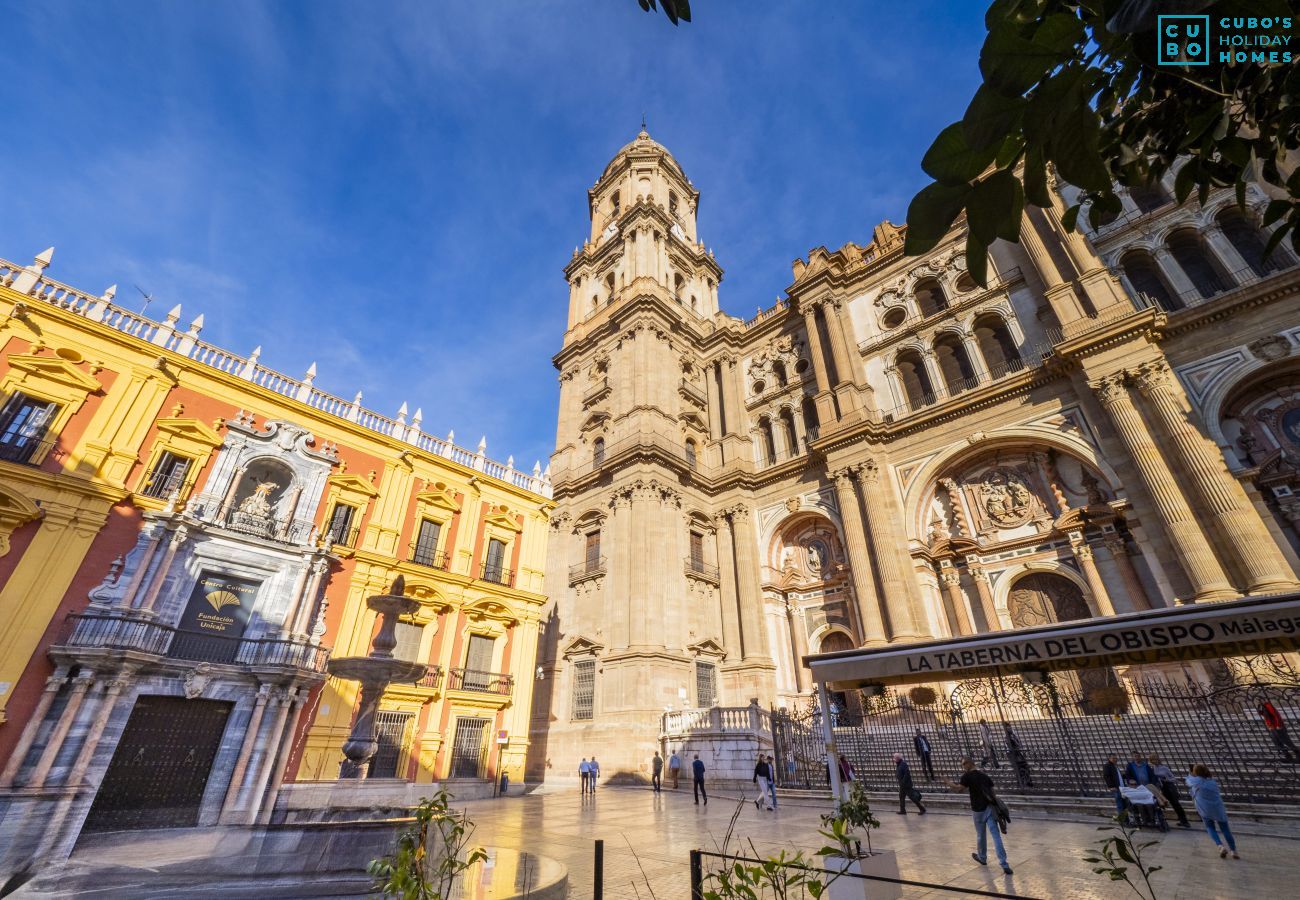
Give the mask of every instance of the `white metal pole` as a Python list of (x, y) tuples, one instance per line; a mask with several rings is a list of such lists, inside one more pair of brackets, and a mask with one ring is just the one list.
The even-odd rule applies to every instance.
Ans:
[(832, 726), (828, 693), (824, 682), (817, 681), (817, 689), (821, 713), (821, 721), (832, 794), (837, 800), (844, 799), (843, 787), (840, 779), (839, 758), (835, 745), (834, 735)]

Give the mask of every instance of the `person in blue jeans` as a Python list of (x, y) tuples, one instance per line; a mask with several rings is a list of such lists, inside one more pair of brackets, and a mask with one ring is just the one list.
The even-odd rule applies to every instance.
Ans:
[(978, 770), (975, 762), (970, 756), (961, 760), (964, 773), (957, 782), (948, 781), (949, 788), (954, 791), (968, 790), (973, 821), (977, 835), (977, 851), (971, 854), (972, 859), (981, 865), (987, 865), (987, 834), (991, 832), (997, 859), (1004, 873), (1010, 875), (1014, 873), (1009, 864), (991, 799), (994, 794), (993, 781), (988, 775)]
[[(1235, 840), (1229, 828), (1227, 815), (1219, 786), (1208, 767), (1202, 764), (1198, 764), (1191, 767), (1191, 774), (1185, 778), (1196, 808), (1204, 823), (1208, 833), (1218, 848), (1220, 857), (1226, 857), (1230, 851), (1233, 859), (1240, 859), (1235, 847)], [(1222, 841), (1218, 832), (1222, 831)]]

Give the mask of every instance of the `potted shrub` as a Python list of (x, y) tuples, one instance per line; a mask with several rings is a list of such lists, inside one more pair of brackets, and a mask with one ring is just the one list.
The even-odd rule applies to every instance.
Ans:
[(934, 704), (937, 699), (937, 693), (933, 688), (924, 685), (911, 688), (907, 694), (913, 705), (920, 707), (928, 707)]
[[(817, 852), (828, 870), (899, 879), (899, 871), (895, 853), (891, 850), (876, 850), (871, 846), (870, 832), (881, 825), (872, 813), (866, 791), (861, 782), (852, 782), (847, 799), (839, 801), (834, 813), (822, 816), (823, 829), (819, 833), (830, 843)], [(831, 900), (890, 900), (901, 897), (901, 885), (853, 878), (832, 876), (823, 896)], [(867, 844), (864, 852), (862, 845), (863, 839)]]

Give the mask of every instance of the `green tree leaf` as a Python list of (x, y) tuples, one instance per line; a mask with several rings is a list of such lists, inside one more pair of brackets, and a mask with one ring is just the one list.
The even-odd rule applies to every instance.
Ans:
[(912, 255), (927, 252), (940, 242), (964, 207), (971, 189), (969, 185), (947, 186), (936, 182), (924, 189), (913, 198), (907, 213), (908, 227), (905, 240), (905, 253)]
[(968, 107), (962, 121), (963, 133), (969, 147), (974, 150), (981, 150), (1005, 141), (1009, 134), (1019, 126), (1027, 104), (1023, 97), (1008, 97), (994, 90), (987, 85), (981, 85)]
[(961, 185), (976, 178), (993, 162), (999, 145), (976, 150), (966, 142), (962, 123), (953, 123), (940, 133), (922, 159), (922, 169), (937, 181), (949, 185)]

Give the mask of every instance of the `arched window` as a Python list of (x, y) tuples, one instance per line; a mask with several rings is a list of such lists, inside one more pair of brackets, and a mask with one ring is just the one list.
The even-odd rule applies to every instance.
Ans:
[(1223, 234), (1257, 275), (1264, 276), (1281, 268), (1276, 252), (1266, 260), (1264, 256), (1266, 241), (1252, 221), (1236, 206), (1228, 206), (1219, 213), (1216, 220)]
[(693, 439), (687, 439), (684, 445), (686, 460), (688, 468), (695, 469), (697, 464), (697, 453), (696, 444)]
[(778, 386), (785, 387), (788, 383), (787, 371), (783, 361), (778, 360), (773, 363), (773, 374)]
[(815, 403), (812, 397), (806, 395), (803, 399), (801, 409), (804, 421), (805, 432), (812, 438), (816, 437), (819, 426), (819, 421)]
[(916, 283), (914, 290), (914, 297), (922, 317), (929, 317), (947, 308), (948, 304), (946, 295), (941, 284), (934, 278), (923, 278)]
[(800, 451), (798, 434), (795, 426), (794, 417), (792, 410), (788, 408), (784, 408), (781, 412), (780, 416), (783, 427), (785, 431), (786, 443), (792, 455), (797, 455)]
[(620, 192), (616, 190), (611, 194), (611, 202), (612, 214), (615, 216), (619, 216), (621, 209), (621, 201)]
[(766, 416), (760, 419), (759, 425), (761, 445), (761, 451), (763, 455), (763, 465), (773, 465), (776, 460), (776, 449), (773, 429), (771, 421)]
[(995, 315), (986, 315), (975, 320), (974, 329), (977, 344), (992, 377), (997, 378), (1024, 367), (1013, 337), (1004, 321)]
[(1147, 251), (1138, 249), (1128, 252), (1121, 259), (1121, 268), (1134, 289), (1141, 294), (1145, 294), (1163, 310), (1170, 311), (1183, 308), (1183, 304), (1167, 286), (1154, 259)]
[(603, 465), (605, 458), (606, 446), (604, 438), (598, 437), (593, 443), (593, 466), (598, 468)]
[(949, 394), (956, 394), (975, 385), (975, 374), (964, 345), (959, 337), (950, 333), (942, 335), (936, 339), (934, 344), (935, 354)]
[(676, 193), (670, 191), (669, 196), (669, 212), (671, 215), (676, 216), (678, 209), (678, 199)]
[(973, 277), (969, 272), (963, 272), (957, 279), (955, 284), (956, 290), (962, 293), (968, 293), (977, 289), (978, 286)]
[(1191, 229), (1182, 229), (1168, 236), (1167, 245), (1171, 254), (1204, 299), (1216, 296), (1227, 289), (1227, 284), (1211, 260), (1208, 249), (1197, 232)]
[(679, 273), (675, 273), (673, 282), (674, 286), (674, 296), (679, 305), (682, 301), (682, 294), (685, 284), (685, 278)]
[(935, 403), (934, 389), (920, 354), (912, 349), (899, 354), (896, 360), (896, 365), (906, 396), (909, 407), (916, 409)]
[(692, 294), (690, 297), (690, 306), (693, 311), (697, 310), (697, 301), (696, 296)]
[(606, 276), (605, 283), (607, 290), (607, 302), (612, 302), (615, 294), (615, 276), (613, 272), (611, 272)]
[(1168, 203), (1171, 199), (1157, 179), (1144, 185), (1131, 187), (1127, 190), (1134, 203), (1143, 214), (1153, 212)]

